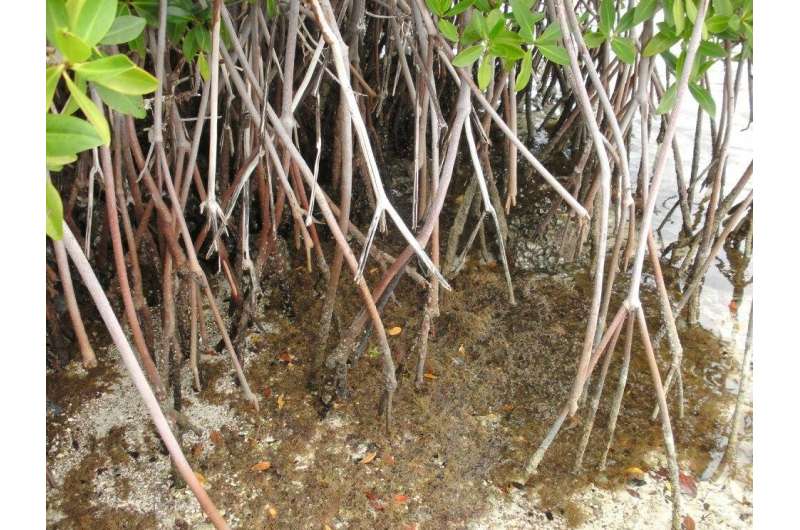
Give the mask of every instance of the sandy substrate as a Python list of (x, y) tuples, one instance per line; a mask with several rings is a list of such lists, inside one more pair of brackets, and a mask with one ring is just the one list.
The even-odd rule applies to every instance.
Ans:
[[(352, 374), (352, 397), (321, 415), (318, 401), (303, 386), (306, 363), (296, 338), (303, 334), (284, 318), (275, 317), (267, 335), (253, 334), (248, 339), (244, 365), (262, 406), (259, 413), (246, 409), (225, 355), (204, 360), (206, 388), (199, 394), (192, 389), (189, 367), (182, 372), (183, 412), (190, 423), (179, 438), (189, 461), (233, 528), (459, 528), (482, 529), (564, 528), (669, 528), (671, 497), (657, 425), (646, 423), (652, 400), (637, 404), (636, 394), (649, 395), (647, 373), (633, 366), (629, 393), (620, 421), (619, 450), (613, 450), (606, 472), (596, 470), (596, 448), (590, 444), (584, 475), (570, 475), (579, 428), (564, 433), (552, 448), (539, 472), (524, 488), (507, 479), (539, 443), (561, 401), (563, 383), (548, 389), (528, 382), (551, 378), (568, 383), (572, 369), (556, 356), (570, 351), (570, 344), (557, 338), (571, 332), (571, 323), (544, 334), (535, 319), (550, 323), (547, 302), (532, 303), (548, 289), (561, 288), (557, 281), (535, 277), (519, 282), (522, 301), (530, 297), (532, 329), (518, 330), (505, 313), (482, 310), (481, 292), (462, 287), (470, 297), (451, 301), (465, 312), (443, 310), (441, 333), (432, 346), (430, 375), (423, 392), (414, 391), (407, 371), (400, 377), (394, 433), (387, 438), (376, 415), (380, 361), (367, 355)], [(113, 348), (101, 356), (101, 368), (89, 374), (77, 365), (48, 377), (48, 396), (54, 396), (57, 410), (48, 414), (48, 466), (59, 486), (47, 488), (48, 528), (209, 528), (192, 492), (176, 482), (168, 459), (144, 407)], [(686, 408), (691, 420), (678, 436), (682, 470), (694, 477), (711, 474), (723, 446), (738, 376), (732, 347), (724, 361), (687, 360), (687, 383), (709, 381), (710, 390)], [(697, 492), (683, 492), (684, 513), (700, 528), (749, 528), (752, 524), (752, 439), (750, 413), (740, 444), (738, 470), (730, 480), (695, 480)], [(517, 361), (498, 337), (512, 332), (529, 346)], [(463, 275), (476, 285), (488, 283), (485, 270)], [(489, 287), (502, 293), (502, 279), (494, 272)], [(288, 363), (277, 359), (287, 346), (296, 358)], [(644, 475), (632, 479), (624, 470), (636, 466)], [(269, 470), (252, 470), (257, 462), (270, 462)], [(537, 345), (533, 337), (553, 337), (553, 341)], [(411, 326), (399, 315), (396, 323)], [(597, 425), (606, 413), (602, 404)]]

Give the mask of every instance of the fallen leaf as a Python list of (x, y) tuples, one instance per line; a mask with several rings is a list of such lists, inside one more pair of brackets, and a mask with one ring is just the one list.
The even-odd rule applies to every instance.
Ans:
[(194, 474), (199, 482), (204, 488), (206, 487), (208, 483), (206, 478), (199, 472), (195, 471)]
[(458, 353), (463, 356), (465, 356), (465, 348), (463, 344), (461, 344), (458, 349)]
[(366, 490), (365, 495), (368, 499), (368, 500), (373, 501), (379, 500), (379, 499), (376, 494), (372, 491), (367, 491)]
[(408, 496), (402, 494), (398, 494), (394, 496), (394, 499), (396, 503), (401, 504), (407, 502), (409, 498)]
[(395, 326), (388, 329), (387, 332), (389, 336), (394, 336), (398, 335), (402, 332), (402, 328), (398, 326)]
[(427, 372), (424, 374), (424, 378), (431, 380), (434, 380), (438, 378), (438, 376), (437, 376), (431, 372)]
[(263, 390), (263, 396), (267, 399), (269, 399), (271, 397), (272, 391), (270, 387), (269, 386), (265, 386)]
[(285, 399), (283, 394), (280, 394), (277, 399), (277, 404), (278, 410), (281, 410), (285, 404)]
[(681, 491), (685, 494), (693, 498), (697, 496), (697, 486), (695, 481), (692, 477), (681, 472), (679, 475), (679, 482)]
[(626, 491), (632, 496), (636, 498), (641, 498), (640, 494), (636, 491), (630, 488), (626, 488)]
[(267, 470), (271, 467), (271, 463), (268, 461), (260, 461), (252, 466), (251, 465), (251, 470), (254, 471), (265, 471)]
[(695, 530), (696, 527), (695, 522), (691, 516), (687, 515), (683, 517), (682, 525), (682, 529), (685, 530)]
[(377, 452), (370, 452), (365, 454), (365, 455), (360, 462), (363, 464), (368, 464), (374, 460), (377, 455)]
[(511, 404), (507, 404), (502, 406), (503, 411), (509, 413), (513, 411), (514, 407), (515, 406)]
[(210, 439), (213, 444), (217, 446), (221, 446), (224, 442), (224, 440), (220, 431), (216, 430), (215, 430), (210, 433)]
[(328, 524), (324, 524), (323, 526), (323, 530), (332, 530), (332, 529)]
[(270, 504), (267, 508), (267, 510), (269, 514), (272, 519), (276, 519), (277, 517), (278, 512), (277, 512), (276, 508), (271, 505)]
[(198, 442), (199, 443), (194, 444), (192, 447), (191, 451), (193, 456), (197, 458), (198, 457), (202, 454), (203, 450), (203, 444)]
[(735, 312), (737, 311), (738, 305), (736, 301), (735, 300), (731, 300), (729, 307), (730, 311)]
[(630, 480), (630, 479), (639, 480), (643, 480), (645, 474), (643, 470), (638, 467), (632, 466), (625, 469), (624, 472), (625, 477)]
[(370, 501), (370, 506), (371, 504), (372, 508), (378, 511), (382, 511), (384, 510), (384, 506), (380, 503), (375, 501)]
[(288, 352), (283, 352), (278, 356), (279, 360), (287, 364), (291, 364), (296, 358), (296, 357)]

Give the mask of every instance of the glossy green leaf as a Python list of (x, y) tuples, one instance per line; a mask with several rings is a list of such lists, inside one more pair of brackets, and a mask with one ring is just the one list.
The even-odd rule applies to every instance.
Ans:
[(192, 61), (194, 58), (198, 50), (197, 47), (197, 43), (195, 42), (194, 35), (193, 31), (189, 31), (183, 36), (182, 43), (182, 50), (184, 58), (188, 61)]
[(77, 160), (77, 155), (54, 156), (46, 155), (46, 168), (50, 171), (60, 171), (64, 166)]
[(696, 83), (690, 83), (688, 86), (690, 92), (703, 110), (710, 116), (714, 118), (716, 114), (716, 105), (713, 98), (708, 90)]
[(685, 27), (685, 14), (683, 0), (673, 0), (672, 11), (673, 20), (675, 28), (676, 34), (681, 34)]
[(557, 23), (553, 23), (548, 26), (536, 40), (537, 44), (551, 45), (556, 43), (560, 39), (562, 35), (560, 25)]
[(58, 49), (69, 62), (75, 63), (84, 61), (88, 59), (92, 51), (90, 46), (76, 35), (65, 29), (57, 29), (55, 37)]
[(504, 27), (505, 23), (505, 18), (503, 14), (498, 7), (489, 12), (486, 18), (486, 22), (488, 30), (488, 37), (491, 38), (497, 35), (500, 30)]
[(514, 61), (521, 59), (525, 54), (524, 50), (517, 45), (501, 42), (491, 42), (489, 49), (491, 53), (505, 60)]
[(659, 6), (658, 0), (642, 0), (635, 6), (632, 24), (634, 26), (640, 23), (653, 17)]
[(481, 91), (486, 90), (492, 78), (494, 71), (494, 57), (490, 54), (486, 54), (483, 58), (479, 66), (477, 75), (478, 81), (478, 85)]
[(458, 53), (453, 59), (452, 64), (457, 67), (469, 67), (482, 55), (484, 48), (480, 45), (476, 45), (465, 49)]
[(59, 29), (66, 29), (68, 26), (68, 20), (65, 7), (64, 0), (46, 0), (46, 36), (48, 41), (54, 46), (58, 46), (56, 31)]
[(706, 20), (705, 24), (708, 31), (715, 34), (724, 32), (728, 28), (729, 20), (730, 16), (715, 15)]
[(646, 57), (654, 56), (667, 50), (680, 40), (678, 37), (668, 35), (663, 32), (660, 32), (653, 36), (645, 47), (643, 54)]
[(107, 45), (116, 44), (122, 44), (127, 43), (136, 38), (143, 32), (147, 21), (141, 17), (128, 15), (126, 16), (120, 16), (115, 19), (110, 29), (101, 40), (101, 44)]
[(694, 0), (684, 0), (684, 5), (687, 17), (692, 24), (694, 24), (696, 20), (697, 14), (697, 8)]
[(136, 118), (141, 119), (146, 116), (143, 99), (141, 95), (126, 95), (106, 88), (100, 85), (95, 85), (95, 89), (104, 103), (114, 110), (123, 114), (130, 115)]
[(197, 65), (199, 71), (204, 81), (208, 81), (210, 78), (210, 71), (208, 63), (205, 54), (201, 52), (198, 56)]
[(606, 39), (605, 35), (599, 32), (591, 32), (587, 33), (583, 36), (586, 46), (591, 49), (596, 48), (600, 46), (604, 43)]
[(627, 64), (632, 64), (635, 62), (636, 50), (634, 43), (629, 39), (614, 36), (611, 41), (611, 47), (615, 55), (623, 62)]
[(544, 57), (550, 61), (562, 65), (568, 65), (570, 61), (569, 56), (565, 48), (559, 46), (546, 44), (537, 44), (537, 48)]
[(75, 84), (69, 76), (65, 73), (63, 76), (71, 96), (76, 102), (88, 120), (94, 127), (105, 146), (110, 143), (110, 132), (108, 124), (102, 112), (86, 94), (78, 87)]
[(533, 4), (533, 0), (511, 0), (512, 15), (514, 19), (520, 27), (520, 33), (526, 38), (532, 38), (533, 34), (533, 27), (535, 23), (533, 17), (531, 10)]
[(433, 13), (440, 17), (443, 17), (450, 6), (450, 0), (426, 0), (426, 4)]
[(268, 18), (275, 18), (279, 13), (278, 4), (278, 0), (266, 0), (266, 10)]
[(54, 240), (61, 240), (63, 236), (63, 205), (59, 194), (48, 176), (46, 180), (46, 234)]
[(634, 22), (635, 9), (630, 9), (626, 14), (621, 17), (619, 22), (616, 28), (616, 33), (619, 34), (626, 32), (632, 28), (635, 25)]
[(64, 65), (55, 65), (46, 68), (46, 111), (51, 107), (53, 100), (55, 91), (57, 87), (59, 78), (64, 68)]
[(158, 85), (158, 80), (150, 74), (138, 67), (125, 55), (118, 54), (113, 56), (106, 57), (74, 66), (74, 70), (82, 74), (88, 80), (123, 94), (138, 95), (149, 93), (155, 91)]
[(606, 36), (610, 36), (614, 25), (616, 12), (615, 9), (615, 0), (601, 0), (599, 10), (599, 32)]
[(117, 7), (117, 0), (66, 0), (66, 10), (69, 22), (70, 30), (90, 46), (94, 46), (104, 37), (111, 27), (115, 18)]
[(519, 92), (527, 86), (532, 76), (532, 53), (528, 50), (525, 54), (521, 62), (521, 66), (515, 80), (515, 88), (516, 92)]
[[(78, 111), (80, 108), (75, 98), (70, 95), (70, 96), (61, 111), (61, 114), (67, 115), (71, 115)], [(74, 72), (74, 82), (78, 87), (81, 90), (85, 93), (87, 86), (87, 81), (80, 73)]]
[(730, 0), (713, 0), (712, 4), (714, 9), (715, 14), (726, 16), (729, 16), (733, 14), (733, 8), (732, 4)]
[(91, 148), (99, 146), (103, 143), (96, 130), (89, 122), (75, 117), (48, 113), (46, 117), (46, 154), (50, 157), (56, 157), (71, 156)]
[(707, 41), (702, 41), (699, 46), (698, 51), (704, 55), (710, 57), (724, 58), (727, 54), (724, 48), (718, 44)]
[(456, 16), (466, 11), (470, 7), (474, 4), (475, 0), (461, 0), (454, 6), (447, 11), (446, 14), (447, 17), (451, 17)]
[(676, 93), (677, 89), (677, 84), (675, 83), (667, 89), (663, 95), (655, 111), (656, 114), (659, 115), (669, 112), (675, 104)]
[(450, 22), (444, 18), (440, 18), (438, 21), (438, 27), (443, 36), (452, 42), (458, 42), (459, 38), (458, 30), (455, 25)]

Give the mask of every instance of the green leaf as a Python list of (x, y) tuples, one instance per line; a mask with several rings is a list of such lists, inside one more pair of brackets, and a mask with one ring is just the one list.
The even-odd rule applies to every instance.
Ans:
[(729, 16), (733, 14), (733, 8), (730, 0), (713, 0), (712, 4), (713, 4), (715, 14), (726, 16)]
[(512, 14), (514, 19), (520, 27), (520, 34), (527, 38), (532, 38), (534, 22), (533, 15), (531, 11), (533, 0), (511, 0)]
[(56, 32), (56, 37), (57, 46), (59, 50), (69, 62), (75, 63), (84, 61), (90, 57), (92, 51), (90, 46), (76, 35), (65, 29), (58, 29)]
[(729, 20), (730, 16), (715, 15), (707, 19), (705, 23), (708, 31), (715, 34), (724, 32), (728, 28)]
[(712, 96), (708, 90), (696, 83), (690, 83), (688, 86), (690, 92), (701, 108), (712, 118), (714, 118), (716, 113), (716, 106)]
[[(67, 115), (71, 115), (78, 111), (80, 108), (75, 98), (70, 95), (70, 96), (61, 111), (61, 114)], [(75, 72), (74, 80), (75, 84), (79, 87), (79, 89), (85, 92), (87, 87), (87, 83), (84, 77), (80, 73)]]
[(653, 17), (659, 6), (658, 4), (658, 0), (641, 0), (635, 8), (633, 17), (632, 26), (638, 25), (640, 23)]
[(741, 24), (741, 21), (739, 17), (735, 15), (729, 16), (728, 27), (733, 31), (737, 33), (739, 29)]
[(461, 0), (453, 7), (446, 12), (446, 17), (452, 17), (462, 13), (466, 11), (470, 7), (474, 4), (475, 0)]
[(209, 53), (211, 49), (211, 35), (210, 31), (206, 27), (198, 26), (189, 31), (193, 36), (194, 41), (198, 49), (199, 50), (204, 52)]
[(52, 104), (56, 88), (58, 84), (59, 77), (64, 68), (64, 65), (55, 65), (46, 68), (46, 110), (48, 110)]
[(525, 55), (525, 51), (517, 45), (501, 42), (491, 42), (489, 49), (491, 53), (503, 59), (514, 61), (521, 59)]
[(197, 53), (197, 43), (195, 42), (194, 35), (193, 31), (189, 31), (183, 36), (182, 43), (182, 50), (184, 58), (188, 61), (192, 61)]
[(626, 14), (621, 17), (616, 29), (616, 33), (619, 34), (626, 32), (632, 28), (635, 25), (634, 22), (635, 9), (630, 9)]
[(114, 21), (110, 29), (100, 42), (105, 45), (118, 44), (123, 44), (135, 39), (142, 33), (146, 24), (146, 19), (135, 16), (127, 15), (117, 17)]
[(538, 44), (546, 44), (544, 45), (554, 44), (560, 39), (562, 35), (559, 23), (552, 23), (546, 28), (535, 42)]
[(602, 45), (606, 40), (606, 36), (600, 32), (589, 32), (591, 33), (586, 33), (583, 37), (586, 44), (588, 48), (593, 49), (598, 47)]
[(629, 39), (614, 36), (611, 41), (611, 47), (615, 55), (623, 62), (627, 64), (632, 64), (635, 62), (636, 50), (634, 43)]
[(482, 45), (476, 45), (465, 49), (458, 53), (453, 59), (452, 64), (457, 67), (469, 67), (480, 57), (483, 52), (484, 48)]
[(554, 45), (549, 45), (537, 44), (537, 48), (544, 57), (550, 61), (560, 65), (568, 65), (570, 61), (569, 56), (565, 48)]
[(701, 53), (709, 57), (714, 57), (723, 58), (727, 56), (726, 52), (724, 48), (718, 44), (707, 41), (704, 41), (700, 43), (698, 50)]
[(104, 145), (110, 144), (110, 132), (108, 124), (102, 112), (91, 100), (70, 78), (65, 72), (63, 76), (72, 98), (74, 99), (86, 117), (96, 130)]
[(658, 115), (664, 114), (670, 111), (674, 105), (676, 96), (677, 87), (677, 83), (675, 83), (667, 89), (663, 95), (655, 112)]
[(61, 240), (63, 236), (63, 205), (59, 194), (48, 176), (46, 180), (46, 232), (48, 236), (55, 240)]
[(678, 37), (667, 35), (662, 31), (652, 37), (644, 49), (643, 54), (646, 57), (650, 57), (665, 51), (672, 47), (676, 43), (680, 40)]
[(86, 121), (75, 117), (48, 113), (46, 117), (46, 153), (48, 157), (59, 157), (70, 156), (103, 144), (102, 140), (92, 125)]
[(452, 42), (457, 43), (459, 39), (459, 35), (456, 26), (443, 17), (438, 20), (438, 27), (443, 36)]
[(55, 156), (46, 155), (46, 166), (49, 171), (60, 171), (64, 165), (71, 163), (77, 160), (77, 155)]
[(197, 66), (202, 77), (204, 81), (208, 81), (210, 78), (210, 71), (208, 63), (205, 54), (201, 52), (198, 56)]
[(499, 8), (491, 10), (486, 19), (488, 30), (488, 37), (490, 38), (496, 36), (505, 23), (505, 19), (502, 13)]
[(601, 0), (599, 9), (600, 11), (599, 31), (606, 36), (610, 36), (614, 25), (616, 12), (614, 0)]
[(486, 90), (492, 78), (494, 71), (494, 57), (490, 54), (486, 54), (483, 58), (479, 66), (477, 75), (478, 81), (478, 85), (481, 91)]
[(681, 34), (685, 27), (685, 14), (683, 0), (673, 0), (672, 10), (672, 14), (676, 32), (676, 34)]
[(70, 29), (90, 46), (94, 46), (104, 37), (111, 27), (114, 21), (117, 8), (117, 0), (67, 0), (66, 7)]
[(448, 6), (444, 6), (444, 2), (440, 0), (426, 0), (426, 4), (433, 13), (440, 17), (444, 16), (446, 11), (449, 6), (449, 1), (447, 2)]
[(516, 92), (519, 92), (527, 86), (532, 76), (532, 53), (528, 50), (522, 60), (520, 69), (516, 76), (515, 87)]
[(57, 30), (68, 27), (68, 21), (65, 7), (64, 0), (46, 0), (46, 32), (47, 40), (53, 45), (59, 47), (56, 34)]
[(277, 0), (266, 0), (266, 10), (268, 18), (275, 18), (279, 13), (279, 8), (278, 10)]
[(695, 23), (697, 15), (697, 8), (693, 0), (684, 0), (686, 14), (690, 22), (693, 24)]
[(129, 95), (121, 94), (115, 91), (106, 88), (100, 85), (95, 85), (95, 89), (104, 103), (114, 110), (123, 114), (130, 115), (136, 118), (141, 119), (145, 117), (146, 113), (142, 96), (138, 95)]
[(72, 68), (77, 72), (81, 73), (87, 80), (124, 94), (133, 95), (140, 95), (155, 91), (158, 86), (158, 80), (150, 74), (136, 66), (127, 56), (120, 54), (76, 65)]

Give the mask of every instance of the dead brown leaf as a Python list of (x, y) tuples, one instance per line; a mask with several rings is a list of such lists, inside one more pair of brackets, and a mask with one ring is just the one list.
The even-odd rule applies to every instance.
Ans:
[(631, 480), (631, 479), (638, 480), (643, 480), (645, 475), (644, 471), (640, 467), (632, 466), (625, 469), (624, 472), (626, 479)]
[(681, 491), (692, 498), (695, 498), (697, 495), (697, 486), (696, 482), (694, 478), (681, 472), (679, 475), (679, 482)]
[(271, 463), (268, 461), (263, 460), (265, 461), (260, 461), (250, 467), (252, 471), (258, 471), (262, 472), (267, 470), (271, 467)]
[(200, 484), (201, 484), (205, 489), (208, 483), (207, 480), (204, 476), (204, 475), (199, 472), (195, 471), (194, 473)]
[(295, 356), (291, 354), (287, 351), (281, 353), (278, 357), (279, 360), (287, 364), (292, 364), (292, 363), (296, 358)]
[(263, 390), (263, 397), (264, 395), (265, 399), (269, 399), (271, 397), (272, 393), (272, 391), (270, 387), (269, 386), (265, 386)]
[(373, 461), (376, 457), (377, 456), (377, 452), (367, 452), (360, 462), (363, 464), (368, 464)]
[(392, 327), (387, 330), (387, 334), (390, 336), (394, 336), (398, 335), (402, 332), (402, 328), (398, 326), (393, 326), (395, 327)]
[(682, 524), (682, 529), (685, 530), (695, 530), (696, 527), (695, 522), (691, 516), (687, 515), (683, 517)]
[(191, 451), (192, 455), (196, 458), (198, 457), (202, 454), (203, 450), (203, 444), (198, 442), (193, 445)]
[(406, 503), (409, 499), (409, 497), (403, 494), (396, 494), (394, 497), (395, 502), (399, 504), (401, 504)]
[(439, 377), (431, 372), (427, 372), (424, 374), (424, 378), (431, 380), (439, 379), (437, 378)]
[(284, 394), (279, 394), (277, 400), (277, 406), (278, 410), (280, 410), (284, 407), (285, 403), (285, 399)]
[(271, 505), (268, 505), (267, 510), (269, 514), (272, 519), (276, 519), (278, 514), (276, 508)]
[(221, 446), (224, 442), (224, 440), (220, 431), (216, 430), (215, 430), (210, 433), (210, 439), (213, 444), (217, 446)]

